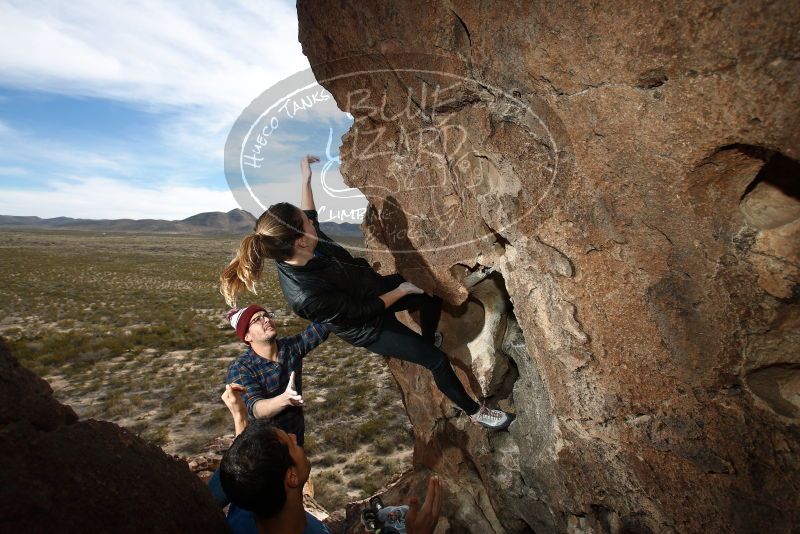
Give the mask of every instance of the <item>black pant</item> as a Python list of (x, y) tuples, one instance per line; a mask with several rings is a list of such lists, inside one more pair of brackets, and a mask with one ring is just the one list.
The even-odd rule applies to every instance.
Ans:
[[(453, 402), (468, 414), (476, 413), (480, 407), (468, 394), (453, 370), (446, 354), (434, 346), (434, 335), (441, 311), (442, 300), (438, 297), (421, 294), (419, 295), (408, 295), (399, 300), (387, 310), (378, 338), (365, 348), (376, 354), (391, 357), (421, 365), (432, 371), (438, 389)], [(395, 318), (395, 313), (400, 310), (419, 311), (422, 335), (418, 334), (401, 323)], [(395, 288), (405, 280), (398, 274), (383, 277), (383, 291), (387, 292)]]

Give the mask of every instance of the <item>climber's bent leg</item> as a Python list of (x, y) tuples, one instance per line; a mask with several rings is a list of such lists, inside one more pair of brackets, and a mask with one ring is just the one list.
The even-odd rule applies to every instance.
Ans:
[[(418, 311), (422, 337), (428, 342), (433, 343), (434, 339), (434, 335), (440, 319), (442, 304), (442, 299), (436, 295), (432, 296), (425, 294), (412, 294), (401, 298), (387, 310), (393, 313), (404, 310), (411, 312)], [(406, 281), (401, 275), (396, 274), (383, 277), (381, 290), (387, 292), (393, 290), (400, 284)]]
[(377, 340), (365, 348), (376, 354), (392, 357), (420, 365), (430, 369), (439, 390), (453, 402), (468, 414), (475, 414), (481, 408), (469, 395), (456, 375), (445, 353), (435, 347), (431, 343), (396, 320), (392, 314), (387, 314)]

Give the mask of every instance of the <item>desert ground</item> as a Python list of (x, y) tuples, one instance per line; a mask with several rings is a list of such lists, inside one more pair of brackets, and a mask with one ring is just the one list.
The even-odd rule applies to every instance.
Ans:
[[(1, 230), (0, 235), (0, 307), (0, 334), (21, 363), (49, 382), (59, 400), (72, 406), (80, 417), (113, 421), (163, 448), (167, 453), (184, 456), (204, 452), (216, 437), (233, 433), (227, 410), (220, 400), (227, 367), (244, 349), (225, 320), (226, 304), (218, 292), (217, 276), (235, 250), (239, 238), (65, 231)], [(332, 337), (307, 356), (304, 366), (304, 397), (306, 401), (306, 449), (312, 461), (317, 500), (328, 509), (338, 509), (349, 500), (366, 497), (411, 465), (412, 433), (397, 386), (383, 359)], [(273, 265), (268, 264), (255, 301), (275, 310), (281, 336), (296, 333), (308, 323), (292, 314), (282, 297)]]

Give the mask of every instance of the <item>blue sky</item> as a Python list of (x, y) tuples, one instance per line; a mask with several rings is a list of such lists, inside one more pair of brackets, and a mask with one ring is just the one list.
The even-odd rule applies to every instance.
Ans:
[[(297, 40), (297, 24), (294, 2), (278, 0), (243, 2), (137, 2), (111, 3), (98, 0), (30, 3), (0, 0), (0, 214), (102, 218), (182, 218), (204, 211), (225, 211), (238, 207), (228, 187), (223, 170), (223, 154), (226, 136), (241, 112), (264, 91), (281, 80), (309, 66)], [(281, 142), (270, 154), (270, 174), (265, 179), (277, 184), (266, 200), (298, 202), (298, 161), (307, 151), (323, 156), (329, 132), (333, 132), (333, 152), (337, 152), (340, 138), (350, 125), (349, 118), (332, 106), (298, 119), (283, 130)]]

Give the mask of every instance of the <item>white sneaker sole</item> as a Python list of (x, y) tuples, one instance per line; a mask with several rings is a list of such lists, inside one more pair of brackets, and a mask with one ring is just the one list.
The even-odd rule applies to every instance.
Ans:
[(507, 417), (505, 421), (498, 425), (491, 425), (484, 423), (475, 420), (470, 417), (471, 422), (475, 425), (480, 426), (489, 430), (495, 431), (499, 431), (507, 429), (509, 425), (513, 422), (515, 418), (514, 414), (506, 413)]

